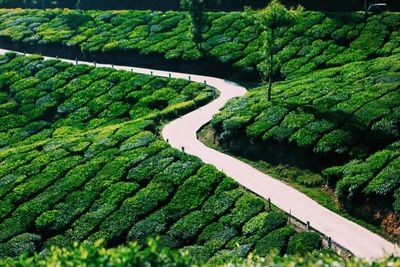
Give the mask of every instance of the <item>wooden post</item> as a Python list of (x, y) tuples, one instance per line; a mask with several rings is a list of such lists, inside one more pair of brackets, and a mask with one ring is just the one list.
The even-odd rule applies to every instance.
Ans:
[(310, 231), (310, 223), (311, 222), (307, 221), (307, 231)]
[(328, 248), (331, 248), (332, 246), (332, 242), (331, 237), (328, 237)]
[(189, 74), (188, 79), (190, 82), (191, 80), (191, 76)]
[(96, 62), (94, 60), (93, 63), (94, 67), (96, 67)]
[(173, 77), (172, 76), (170, 72), (169, 74), (169, 78)]
[(268, 210), (271, 211), (272, 209), (271, 198), (268, 198)]
[(184, 147), (182, 146), (181, 148), (183, 152), (185, 151)]
[(150, 71), (150, 74), (153, 75), (153, 71)]
[(77, 58), (75, 60), (77, 66), (78, 62), (78, 59)]
[(206, 79), (205, 81), (204, 79), (204, 84), (207, 85)]

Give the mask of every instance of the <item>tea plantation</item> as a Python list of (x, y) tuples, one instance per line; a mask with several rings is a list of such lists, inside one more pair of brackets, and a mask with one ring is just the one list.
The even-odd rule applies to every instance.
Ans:
[(158, 137), (157, 126), (162, 122), (174, 118), (207, 102), (215, 96), (214, 90), (204, 85), (177, 79), (165, 79), (106, 68), (94, 68), (87, 65), (73, 65), (56, 60), (44, 60), (40, 55), (20, 56), (10, 53), (0, 57), (0, 123), (1, 127), (0, 174), (0, 256), (17, 256), (23, 253), (46, 251), (52, 246), (69, 247), (75, 242), (103, 240), (105, 246), (115, 246), (131, 240), (145, 246), (149, 237), (159, 236), (159, 247), (182, 248), (189, 251), (194, 258), (205, 262), (220, 250), (227, 250), (244, 258), (251, 251), (263, 256), (275, 249), (281, 254), (298, 252), (296, 245), (288, 246), (291, 240), (302, 240), (310, 245), (310, 249), (319, 249), (321, 242), (319, 236), (311, 233), (297, 234), (291, 226), (287, 226), (287, 217), (278, 212), (267, 210), (265, 200), (239, 187), (233, 180), (209, 165), (204, 165), (200, 160), (172, 148)]
[[(25, 56), (8, 53), (0, 56), (0, 265), (19, 266), (34, 266), (92, 264), (108, 266), (134, 262), (138, 265), (188, 266), (194, 264), (247, 264), (262, 264), (320, 266), (347, 265), (356, 266), (397, 264), (398, 258), (373, 263), (360, 260), (342, 260), (328, 253), (306, 254), (322, 247), (320, 235), (310, 232), (296, 232), (286, 216), (277, 209), (271, 210), (265, 200), (241, 187), (232, 179), (212, 166), (204, 164), (197, 158), (175, 149), (160, 139), (160, 129), (164, 124), (204, 105), (217, 97), (217, 92), (207, 85), (179, 79), (162, 78), (109, 68), (98, 68), (83, 64), (72, 64), (57, 60), (46, 60), (40, 55)], [(339, 13), (293, 10), (294, 21), (290, 28), (277, 28), (272, 101), (267, 100), (267, 89), (260, 82), (260, 72), (267, 61), (264, 40), (257, 24), (257, 11), (233, 12), (206, 12), (201, 45), (194, 44), (189, 13), (176, 11), (128, 10), (114, 11), (54, 9), (0, 9), (0, 47), (86, 60), (207, 74), (258, 84), (244, 96), (229, 101), (211, 122), (212, 132), (218, 144), (245, 157), (253, 152), (252, 157), (285, 166), (293, 165), (306, 172), (311, 170), (315, 176), (293, 178), (307, 188), (322, 188), (353, 215), (382, 227), (393, 237), (400, 237), (400, 14), (387, 12), (364, 17), (361, 12)], [(303, 254), (293, 258), (284, 255)]]
[[(136, 61), (148, 55), (156, 56), (146, 61), (140, 61), (145, 65), (151, 65), (153, 61), (159, 61), (164, 58), (163, 64), (170, 62), (200, 62), (211, 68), (210, 62), (220, 63), (227, 69), (219, 74), (231, 75), (235, 71), (234, 77), (254, 77), (258, 75), (257, 66), (266, 59), (262, 49), (262, 36), (254, 25), (255, 17), (253, 12), (213, 12), (207, 13), (207, 21), (203, 35), (204, 41), (201, 45), (202, 51), (199, 51), (192, 39), (189, 16), (186, 12), (129, 11), (97, 11), (49, 10), (17, 10), (0, 10), (0, 43), (18, 49), (36, 49), (40, 51), (59, 51), (71, 51), (76, 48), (88, 57), (96, 59), (101, 56), (120, 55), (130, 58), (136, 53)], [(325, 13), (299, 10), (296, 14), (296, 23), (288, 29), (277, 30), (278, 51), (276, 57), (277, 76), (288, 78), (304, 75), (318, 69), (339, 66), (352, 62), (399, 53), (400, 34), (399, 36), (400, 14), (390, 13), (369, 17), (365, 22), (362, 13)], [(197, 64), (187, 64), (189, 69)], [(205, 68), (205, 72), (212, 73), (209, 69)], [(158, 63), (157, 68), (163, 67)], [(117, 56), (112, 60), (119, 60)]]

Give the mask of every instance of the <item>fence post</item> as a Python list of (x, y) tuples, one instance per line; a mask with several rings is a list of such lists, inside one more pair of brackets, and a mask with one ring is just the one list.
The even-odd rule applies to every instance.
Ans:
[(268, 210), (271, 211), (272, 210), (271, 199), (272, 198), (268, 198)]
[(114, 64), (112, 64), (112, 68), (114, 69)]
[(310, 231), (310, 223), (311, 222), (307, 221), (307, 231)]
[(207, 85), (207, 81), (205, 80), (204, 79), (204, 84)]
[(183, 152), (185, 151), (184, 147), (182, 146), (181, 148)]
[(94, 67), (96, 67), (96, 62), (94, 60), (93, 63)]
[(77, 58), (75, 60), (77, 66), (78, 62), (78, 59)]
[(189, 74), (188, 79), (190, 82), (191, 80), (191, 76)]
[(173, 77), (172, 76), (170, 72), (169, 74), (169, 78)]
[(331, 237), (328, 237), (328, 248), (331, 248), (332, 246), (332, 241)]

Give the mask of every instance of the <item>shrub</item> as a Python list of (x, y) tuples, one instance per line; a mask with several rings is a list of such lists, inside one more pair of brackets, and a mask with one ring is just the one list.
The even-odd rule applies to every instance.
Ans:
[(348, 146), (352, 139), (350, 134), (348, 132), (341, 130), (335, 130), (325, 135), (320, 139), (315, 148), (315, 152), (320, 153), (332, 152), (334, 151), (340, 154), (346, 152), (348, 148)]
[(264, 201), (257, 197), (247, 193), (246, 193), (236, 201), (235, 206), (229, 214), (221, 218), (219, 221), (227, 225), (230, 225), (234, 227), (239, 227), (252, 217), (260, 212), (264, 207)]
[(24, 233), (24, 234), (19, 235), (12, 238), (8, 241), (5, 243), (0, 244), (0, 253), (1, 257), (5, 257), (7, 256), (14, 257), (18, 257), (22, 255), (26, 255), (33, 254), (37, 249), (41, 240), (41, 237), (37, 235), (28, 233)]
[(239, 190), (235, 189), (234, 190), (228, 191), (217, 192), (206, 201), (203, 206), (203, 211), (209, 213), (219, 216), (227, 211), (232, 207), (233, 207), (236, 201), (242, 194), (243, 193)]
[(287, 253), (292, 254), (305, 254), (314, 250), (316, 250), (320, 249), (322, 245), (322, 241), (320, 236), (316, 233), (312, 232), (301, 232), (294, 235), (293, 235), (288, 244), (287, 251)]
[(254, 253), (261, 256), (264, 256), (274, 251), (278, 254), (284, 254), (285, 252), (286, 247), (287, 243), (291, 236), (295, 234), (294, 228), (290, 227), (286, 227), (279, 229), (275, 230), (268, 234), (257, 242), (254, 251)]
[(245, 236), (249, 236), (255, 234), (259, 236), (263, 236), (267, 233), (280, 228), (287, 224), (287, 217), (281, 213), (273, 212), (268, 213), (264, 212), (259, 214), (251, 219), (243, 226), (242, 231)]
[[(214, 222), (206, 227), (200, 235), (199, 235), (197, 243), (202, 244), (212, 244), (216, 245), (216, 243), (219, 243), (218, 246), (222, 246), (237, 234), (236, 230), (233, 228), (225, 226), (222, 224), (218, 222)], [(216, 250), (220, 248), (221, 247), (215, 247)]]
[(202, 229), (212, 222), (213, 216), (210, 214), (199, 211), (193, 211), (175, 223), (168, 232), (168, 234), (180, 241), (183, 244), (187, 244), (192, 241), (196, 241), (193, 239), (199, 234)]
[(160, 209), (144, 219), (136, 223), (131, 229), (128, 234), (127, 239), (129, 241), (135, 241), (142, 245), (146, 245), (148, 237), (156, 236), (166, 231), (167, 227), (168, 219), (164, 210)]

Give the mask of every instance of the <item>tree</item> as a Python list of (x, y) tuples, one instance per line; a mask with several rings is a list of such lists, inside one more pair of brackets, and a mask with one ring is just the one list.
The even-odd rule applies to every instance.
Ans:
[(201, 44), (203, 40), (202, 37), (203, 26), (205, 21), (205, 17), (204, 13), (205, 9), (205, 0), (181, 0), (181, 5), (183, 9), (188, 10), (191, 17), (192, 23), (192, 28), (193, 40), (195, 43), (198, 49), (201, 50)]
[(272, 0), (267, 7), (257, 13), (256, 14), (256, 23), (259, 27), (262, 32), (263, 46), (263, 51), (267, 57), (267, 61), (260, 65), (261, 76), (265, 82), (268, 77), (268, 101), (271, 101), (272, 80), (274, 75), (274, 55), (277, 51), (276, 40), (276, 32), (278, 28), (288, 26), (293, 22), (294, 18), (293, 13), (287, 10), (285, 6), (281, 4), (278, 0)]

